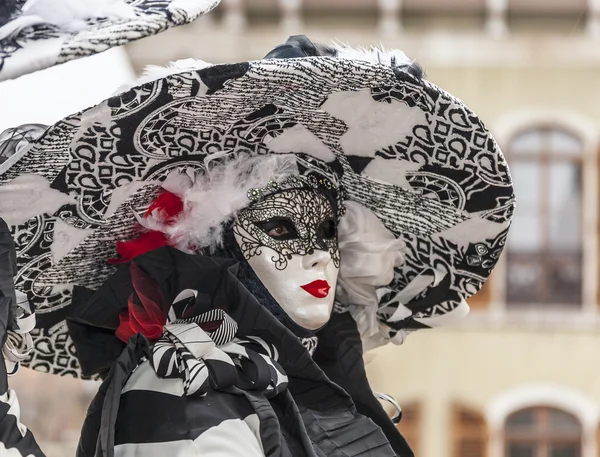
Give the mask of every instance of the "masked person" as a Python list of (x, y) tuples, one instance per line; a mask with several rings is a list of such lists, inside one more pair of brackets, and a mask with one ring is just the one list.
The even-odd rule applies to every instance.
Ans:
[(514, 202), (510, 177), (502, 154), (480, 120), (458, 100), (422, 78), (422, 71), (401, 52), (359, 51), (315, 45), (304, 37), (294, 37), (260, 61), (218, 66), (190, 59), (146, 75), (139, 85), (92, 108), (62, 120), (11, 157), (0, 179), (0, 215), (12, 226), (18, 248), (16, 288), (27, 292), (39, 318), (31, 336), (46, 352), (33, 351), (25, 366), (63, 375), (100, 376), (104, 381), (85, 418), (78, 456), (408, 456), (413, 454), (373, 395), (365, 375), (362, 352), (389, 342), (400, 344), (414, 330), (442, 325), (464, 317), (468, 309), (465, 300), (479, 289), (494, 267), (506, 239)]

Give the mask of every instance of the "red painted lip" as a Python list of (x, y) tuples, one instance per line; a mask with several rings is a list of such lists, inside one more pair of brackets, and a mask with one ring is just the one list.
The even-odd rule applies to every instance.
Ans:
[(307, 292), (317, 298), (325, 298), (329, 294), (330, 286), (327, 281), (323, 280), (317, 280), (307, 284), (300, 287)]

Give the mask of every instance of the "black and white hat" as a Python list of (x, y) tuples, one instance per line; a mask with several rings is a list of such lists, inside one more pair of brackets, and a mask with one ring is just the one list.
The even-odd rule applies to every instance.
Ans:
[(348, 199), (370, 209), (390, 232), (405, 242), (404, 263), (396, 268), (391, 283), (377, 291), (379, 303), (377, 314), (387, 340), (401, 342), (409, 331), (446, 324), (468, 313), (467, 298), (479, 290), (492, 271), (505, 244), (514, 205), (511, 177), (502, 153), (480, 119), (459, 100), (423, 78), (401, 52), (361, 51), (339, 48), (334, 56), (324, 55), (286, 59), (269, 59), (225, 65), (208, 65), (203, 62), (188, 60), (147, 76), (145, 83), (58, 122), (0, 167), (0, 214), (12, 227), (18, 250), (17, 289), (27, 293), (35, 308), (39, 326), (32, 333), (35, 349), (28, 366), (53, 373), (81, 375), (64, 321), (74, 284), (97, 289), (115, 270), (105, 260), (116, 256), (115, 241), (133, 237), (136, 220), (132, 214), (143, 215), (159, 186), (155, 184), (174, 170), (198, 167), (242, 150), (249, 155), (296, 154), (335, 171)]
[(0, 82), (72, 60), (102, 52), (115, 46), (119, 46), (141, 38), (159, 33), (169, 28), (188, 23), (217, 6), (220, 0), (8, 0), (0, 8)]

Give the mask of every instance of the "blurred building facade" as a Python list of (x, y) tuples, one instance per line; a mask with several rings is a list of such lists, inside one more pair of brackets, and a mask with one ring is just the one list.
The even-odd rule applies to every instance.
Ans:
[(333, 38), (352, 45), (380, 44), (401, 49), (424, 66), (428, 79), (465, 101), (486, 123), (509, 158), (519, 205), (508, 247), (488, 285), (470, 301), (472, 312), (460, 327), (416, 332), (403, 346), (378, 349), (368, 368), (373, 389), (393, 395), (406, 410), (400, 426), (420, 457), (600, 457), (600, 325), (598, 185), (600, 141), (600, 0), (223, 0), (216, 11), (196, 22), (128, 45), (126, 49), (137, 73), (147, 64), (163, 64), (176, 59), (194, 57), (217, 63), (257, 59), (292, 34), (307, 34), (313, 41), (330, 42)]

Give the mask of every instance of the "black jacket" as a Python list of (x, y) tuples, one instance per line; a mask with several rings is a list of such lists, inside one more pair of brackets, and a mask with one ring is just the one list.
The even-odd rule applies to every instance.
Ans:
[[(104, 373), (106, 378), (90, 408), (82, 433), (78, 457), (119, 455), (121, 449), (138, 449), (141, 456), (150, 449), (144, 443), (154, 443), (157, 449), (171, 449), (186, 446), (198, 451), (198, 455), (210, 455), (203, 443), (221, 439), (219, 429), (226, 435), (232, 426), (247, 456), (258, 446), (266, 456), (337, 456), (408, 457), (414, 455), (370, 390), (364, 368), (360, 338), (354, 322), (348, 313), (333, 315), (329, 324), (319, 332), (319, 344), (313, 359), (294, 335), (257, 302), (236, 277), (237, 267), (232, 260), (191, 255), (166, 247), (135, 258), (134, 263), (153, 280), (163, 303), (170, 305), (183, 289), (197, 290), (197, 297), (188, 306), (187, 316), (200, 315), (216, 308), (224, 310), (237, 324), (236, 338), (243, 340), (256, 337), (275, 348), (276, 360), (287, 376), (287, 386), (275, 394), (251, 387), (240, 379), (232, 384), (220, 386), (213, 384), (204, 396), (182, 394), (183, 379), (163, 379), (159, 382), (148, 360), (152, 358), (151, 346), (141, 334), (132, 337), (127, 346), (115, 337), (119, 314), (126, 310), (134, 291), (129, 265), (122, 266), (97, 292), (76, 289), (69, 319), (69, 329), (75, 343), (84, 374)], [(240, 375), (246, 379), (256, 375), (254, 368), (245, 366)], [(218, 371), (212, 367), (211, 376), (219, 377)], [(236, 451), (230, 449), (227, 454), (234, 456)]]

